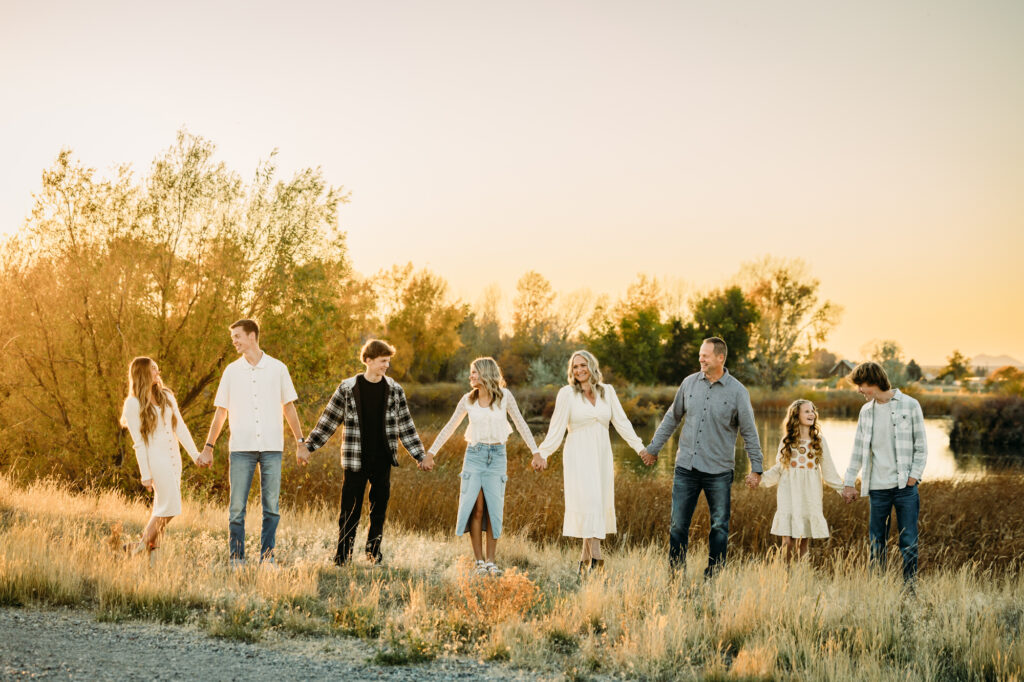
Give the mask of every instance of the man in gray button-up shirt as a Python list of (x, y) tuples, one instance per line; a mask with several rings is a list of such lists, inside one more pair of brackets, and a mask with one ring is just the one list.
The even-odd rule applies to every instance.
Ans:
[(710, 511), (709, 560), (705, 575), (710, 576), (725, 562), (729, 529), (731, 490), (735, 466), (735, 448), (737, 432), (742, 435), (752, 471), (745, 480), (749, 487), (757, 488), (763, 471), (762, 454), (748, 390), (724, 368), (728, 348), (722, 338), (712, 337), (704, 341), (699, 352), (700, 371), (684, 379), (651, 442), (640, 456), (650, 465), (681, 421), (685, 418), (675, 463), (670, 534), (670, 564), (674, 570), (685, 561), (690, 524), (701, 490), (705, 495)]

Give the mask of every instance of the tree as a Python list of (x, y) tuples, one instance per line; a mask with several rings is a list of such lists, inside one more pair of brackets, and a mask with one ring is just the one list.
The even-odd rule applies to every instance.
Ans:
[(906, 367), (906, 372), (907, 380), (911, 382), (919, 382), (923, 377), (923, 371), (913, 358), (911, 359)]
[(951, 356), (948, 357), (946, 366), (941, 370), (937, 376), (938, 379), (945, 380), (959, 381), (970, 375), (970, 371), (967, 359), (961, 354), (959, 350), (954, 350)]
[(806, 375), (808, 378), (821, 379), (827, 378), (829, 373), (838, 361), (838, 357), (833, 353), (821, 348), (810, 351), (806, 358)]
[(404, 266), (393, 266), (390, 270), (379, 273), (374, 279), (378, 289), (384, 317), (385, 338), (399, 349), (392, 363), (393, 373), (397, 378), (421, 382), (436, 381), (448, 358), (452, 356), (460, 346), (459, 329), (467, 314), (463, 306), (447, 301), (447, 281), (425, 269), (414, 271), (411, 263)]
[(737, 285), (721, 290), (712, 292), (693, 303), (695, 328), (703, 338), (718, 336), (726, 342), (728, 350), (728, 364), (730, 371), (742, 380), (750, 376), (750, 348), (751, 338), (759, 318), (759, 313), (752, 301), (745, 297), (741, 289)]
[(986, 380), (986, 384), (990, 389), (1002, 394), (1024, 396), (1024, 371), (1018, 368), (1011, 366), (1004, 366), (992, 372)]
[(829, 301), (819, 302), (819, 281), (809, 275), (806, 264), (800, 259), (789, 260), (766, 257), (760, 261), (746, 265), (740, 275), (746, 283), (746, 295), (753, 303), (759, 315), (752, 340), (754, 374), (758, 382), (777, 390), (793, 377), (799, 363), (798, 345), (812, 347), (815, 342), (823, 342), (838, 320), (842, 308)]
[[(64, 150), (45, 173), (25, 233), (4, 243), (0, 260), (0, 346), (5, 356), (0, 365), (0, 428), (17, 442), (21, 453), (48, 452), (39, 469), (98, 484), (126, 485), (131, 473), (130, 445), (118, 424), (128, 362), (137, 354), (156, 358), (188, 421), (206, 417), (212, 408), (207, 397), (227, 361), (235, 355), (228, 340), (227, 325), (241, 317), (279, 320), (260, 338), (269, 353), (285, 357), (291, 339), (308, 318), (294, 312), (304, 305), (337, 311), (336, 317), (313, 329), (322, 332), (339, 320), (349, 276), (344, 236), (334, 231), (339, 207), (349, 195), (328, 185), (317, 170), (302, 170), (287, 181), (277, 180), (272, 158), (258, 167), (255, 180), (248, 184), (214, 159), (215, 145), (181, 130), (172, 146), (157, 157), (146, 176), (136, 179), (125, 165), (106, 177), (74, 160), (70, 151)], [(310, 352), (310, 365), (329, 362), (315, 347)], [(324, 341), (313, 336), (301, 339), (316, 346)], [(35, 466), (36, 458), (25, 458), (26, 466)], [(297, 302), (291, 299), (304, 292), (308, 295)]]
[(902, 348), (896, 341), (892, 340), (875, 341), (869, 348), (867, 354), (870, 359), (880, 364), (885, 371), (892, 385), (896, 386), (903, 385), (907, 378), (906, 366), (902, 363)]
[(672, 318), (666, 325), (663, 357), (659, 370), (658, 382), (665, 384), (678, 384), (684, 378), (698, 369), (698, 353), (702, 340), (706, 337), (692, 322), (684, 323), (680, 318)]

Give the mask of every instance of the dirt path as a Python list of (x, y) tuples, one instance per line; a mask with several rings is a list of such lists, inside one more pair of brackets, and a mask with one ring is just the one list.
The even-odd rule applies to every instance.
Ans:
[(212, 638), (195, 627), (137, 623), (99, 623), (88, 612), (68, 610), (42, 610), (1, 608), (0, 613), (0, 677), (7, 679), (45, 678), (103, 680), (160, 680), (183, 679), (220, 680), (287, 680), (310, 679), (383, 680), (429, 682), (456, 679), (525, 680), (545, 679), (535, 672), (511, 670), (500, 665), (486, 664), (464, 659), (440, 658), (426, 665), (391, 667), (367, 662), (375, 651), (366, 643), (354, 638), (298, 638), (268, 637), (255, 645)]

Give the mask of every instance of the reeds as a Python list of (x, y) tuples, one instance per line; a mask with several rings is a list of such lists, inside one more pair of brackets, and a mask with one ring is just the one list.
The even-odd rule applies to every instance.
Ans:
[[(838, 543), (812, 545), (815, 561), (789, 565), (765, 556), (753, 530), (733, 536), (730, 565), (712, 581), (702, 580), (705, 529), (695, 531), (690, 563), (681, 575), (670, 575), (661, 543), (629, 541), (609, 554), (605, 570), (579, 582), (573, 571), (576, 547), (531, 540), (524, 524), (499, 541), (499, 562), (510, 568), (501, 578), (477, 577), (469, 572), (467, 543), (447, 532), (409, 530), (405, 511), (393, 515), (385, 532), (385, 568), (359, 562), (339, 570), (329, 562), (336, 531), (335, 510), (319, 506), (284, 508), (278, 534), (278, 570), (250, 566), (234, 572), (228, 567), (226, 514), (222, 504), (185, 500), (184, 513), (169, 526), (163, 559), (153, 568), (141, 557), (129, 559), (106, 541), (118, 523), (132, 537), (141, 531), (148, 509), (115, 494), (75, 493), (49, 481), (22, 488), (0, 476), (0, 603), (7, 605), (67, 605), (91, 609), (104, 620), (140, 619), (198, 623), (213, 635), (251, 641), (268, 636), (361, 637), (378, 647), (378, 664), (424, 662), (436, 656), (463, 654), (580, 679), (597, 672), (654, 680), (714, 678), (769, 679), (1019, 679), (1024, 673), (1024, 584), (1015, 559), (982, 561), (985, 552), (1019, 553), (1022, 524), (1012, 511), (1021, 486), (1000, 478), (925, 489), (922, 535), (927, 548), (961, 532), (961, 541), (929, 555), (915, 592), (906, 590), (897, 572), (876, 573)], [(762, 507), (760, 492), (738, 496), (733, 508)], [(404, 480), (395, 484), (396, 513), (412, 486)], [(248, 518), (250, 544), (258, 542), (259, 509)], [(510, 497), (508, 515), (522, 500)], [(734, 518), (736, 530), (751, 520)]]

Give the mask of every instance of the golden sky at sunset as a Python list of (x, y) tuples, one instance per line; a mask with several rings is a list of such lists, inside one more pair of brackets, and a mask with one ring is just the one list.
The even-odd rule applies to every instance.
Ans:
[(523, 271), (535, 268), (564, 291), (585, 287), (618, 295), (638, 273), (683, 279), (696, 291), (722, 285), (746, 262), (767, 254), (803, 257), (845, 314), (827, 346), (854, 359), (871, 339), (894, 338), (921, 364), (940, 364), (955, 347), (967, 355), (1008, 353), (1024, 361), (1024, 64), (1024, 3), (1015, 1), (779, 2), (297, 2), (99, 2), (3, 3), (0, 13), (0, 232), (17, 231), (29, 211), (41, 172), (64, 146), (98, 169), (130, 161), (140, 173), (182, 126), (217, 143), (221, 158), (245, 177), (277, 146), (282, 171), (321, 165), (329, 180), (352, 191), (352, 203), (340, 211), (356, 269), (365, 274), (401, 261), (429, 267), (449, 280), (456, 296), (474, 302), (483, 286), (497, 281), (509, 296)]

